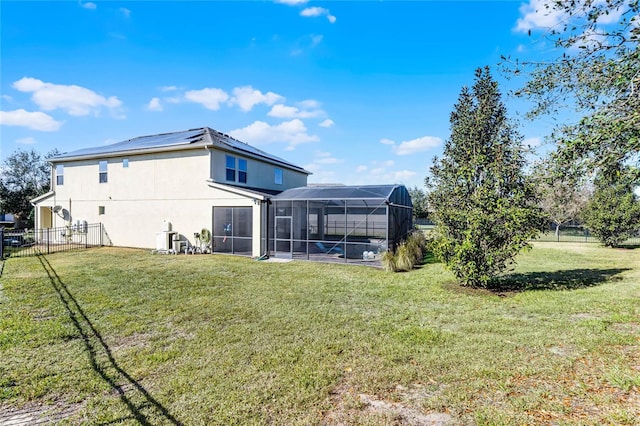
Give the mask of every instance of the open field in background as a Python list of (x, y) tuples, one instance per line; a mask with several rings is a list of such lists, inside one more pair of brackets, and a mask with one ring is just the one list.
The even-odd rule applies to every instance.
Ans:
[(148, 251), (107, 247), (41, 257), (9, 258), (0, 279), (0, 423), (17, 411), (73, 424), (353, 424), (382, 425), (432, 421), (450, 424), (581, 424), (640, 424), (640, 249), (604, 249), (591, 244), (536, 243), (533, 251), (521, 255), (514, 275), (502, 281), (494, 292), (460, 288), (441, 264), (431, 263), (410, 273), (390, 274), (374, 268), (304, 262), (268, 263), (224, 255), (176, 256), (151, 255)]

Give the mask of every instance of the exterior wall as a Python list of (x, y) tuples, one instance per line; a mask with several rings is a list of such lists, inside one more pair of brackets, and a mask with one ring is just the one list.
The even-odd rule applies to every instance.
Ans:
[[(216, 183), (229, 184), (251, 188), (258, 188), (272, 190), (283, 191), (290, 188), (307, 186), (307, 174), (270, 163), (251, 158), (251, 157), (239, 155), (235, 153), (216, 150), (212, 151), (211, 162), (211, 177)], [(247, 180), (246, 184), (237, 182), (237, 172), (236, 175), (236, 182), (231, 182), (226, 180), (226, 156), (228, 155), (247, 160)], [(275, 184), (275, 170), (277, 167), (283, 171), (283, 184)]]
[[(55, 173), (53, 179), (54, 195), (39, 203), (39, 227), (59, 227), (85, 220), (90, 223), (102, 222), (112, 245), (145, 248), (156, 248), (156, 233), (162, 231), (165, 219), (172, 223), (172, 229), (182, 235), (182, 239), (194, 243), (194, 234), (203, 228), (212, 229), (211, 206), (254, 206), (254, 217), (260, 218), (260, 206), (255, 204), (251, 198), (209, 187), (206, 180), (210, 177), (210, 150), (194, 150), (109, 158), (107, 168), (107, 183), (99, 183), (99, 159), (64, 162), (64, 181), (63, 185), (56, 185)], [(57, 205), (63, 207), (58, 214), (53, 214), (51, 223), (44, 218), (44, 211)], [(258, 225), (254, 241), (255, 256), (259, 256), (260, 240), (260, 229)], [(123, 159), (128, 159), (128, 167), (123, 167)]]

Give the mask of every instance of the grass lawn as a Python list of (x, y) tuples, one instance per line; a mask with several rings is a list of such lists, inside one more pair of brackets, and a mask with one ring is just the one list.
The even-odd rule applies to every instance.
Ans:
[(6, 260), (0, 283), (0, 423), (18, 414), (74, 424), (222, 424), (366, 424), (559, 424), (640, 424), (640, 249), (603, 249), (594, 245), (565, 243), (536, 243), (534, 250), (520, 256), (516, 272), (495, 291), (461, 289), (441, 264), (430, 263), (413, 272), (394, 274), (368, 267), (304, 262), (270, 263), (220, 255), (179, 256), (154, 255), (142, 250), (110, 248)]

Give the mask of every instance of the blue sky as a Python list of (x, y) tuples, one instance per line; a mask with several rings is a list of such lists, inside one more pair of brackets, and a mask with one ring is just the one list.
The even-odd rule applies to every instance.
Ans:
[[(534, 12), (542, 0), (516, 1), (380, 1), (326, 2), (283, 0), (258, 2), (197, 1), (193, 2), (113, 1), (0, 2), (1, 36), (0, 117), (1, 159), (18, 149), (34, 149), (44, 154), (55, 148), (63, 152), (125, 140), (138, 136), (209, 126), (304, 167), (313, 172), (310, 183), (401, 183), (421, 186), (434, 156), (442, 152), (443, 141), (449, 137), (449, 116), (463, 85), (471, 85), (476, 67), (491, 65), (505, 95), (504, 100), (512, 116), (526, 106), (505, 94), (517, 82), (505, 80), (496, 69), (501, 55), (530, 60), (546, 53), (527, 32), (549, 24), (550, 17)], [(522, 122), (521, 133), (535, 146), (549, 130), (549, 123)]]

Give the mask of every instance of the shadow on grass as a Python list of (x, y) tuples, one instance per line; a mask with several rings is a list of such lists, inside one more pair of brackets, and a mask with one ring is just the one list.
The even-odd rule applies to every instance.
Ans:
[(508, 275), (495, 279), (488, 285), (487, 289), (494, 292), (517, 292), (541, 290), (572, 290), (590, 287), (599, 285), (609, 281), (613, 281), (621, 279), (617, 275), (630, 269), (621, 269), (576, 269), (546, 272), (517, 273)]
[[(121, 401), (126, 405), (132, 416), (126, 417), (135, 419), (141, 425), (151, 425), (147, 417), (141, 412), (140, 407), (149, 407), (172, 425), (183, 425), (177, 419), (170, 414), (166, 408), (150, 395), (148, 391), (124, 370), (118, 364), (105, 341), (83, 310), (73, 295), (44, 256), (38, 255), (39, 260), (47, 274), (52, 285), (64, 306), (70, 319), (82, 339), (93, 370), (117, 393)], [(134, 392), (144, 400), (139, 406), (133, 403), (132, 398), (127, 395)]]

